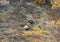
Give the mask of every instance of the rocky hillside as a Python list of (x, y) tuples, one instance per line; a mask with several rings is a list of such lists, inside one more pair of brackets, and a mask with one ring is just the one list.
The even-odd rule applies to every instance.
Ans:
[[(51, 6), (50, 2), (49, 4), (46, 3), (42, 4), (44, 3), (40, 3), (41, 1), (39, 3), (39, 0), (37, 0), (38, 2), (37, 2), (34, 0), (0, 0), (0, 42), (60, 42), (60, 12), (59, 14), (60, 11), (57, 9), (52, 10), (50, 4)], [(30, 23), (29, 20), (32, 20), (33, 22), (34, 23)], [(24, 29), (27, 28), (28, 27), (28, 29)]]

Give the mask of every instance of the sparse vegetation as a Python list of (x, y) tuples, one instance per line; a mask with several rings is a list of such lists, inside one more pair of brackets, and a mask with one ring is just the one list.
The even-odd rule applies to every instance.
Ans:
[[(7, 7), (1, 7), (3, 6), (1, 5), (0, 6), (1, 6), (0, 9), (0, 42), (60, 42), (59, 37), (60, 39), (60, 32), (59, 34), (60, 30), (59, 31), (60, 27), (60, 14), (59, 16), (60, 12), (59, 14), (55, 12), (57, 11), (53, 10), (53, 7), (55, 7), (60, 5), (60, 4), (55, 6), (54, 6), (55, 4), (55, 0), (53, 4), (52, 2), (52, 6), (49, 6), (50, 5), (46, 4), (45, 0), (12, 0), (14, 1), (10, 0), (6, 0), (8, 1), (5, 0), (6, 1), (4, 2), (9, 2), (11, 3), (7, 3), (7, 6), (6, 5), (2, 5), (4, 6), (5, 6)], [(25, 24), (26, 25), (29, 27), (28, 30), (23, 29)], [(30, 24), (32, 23), (28, 22), (30, 20), (34, 21), (34, 23)], [(0, 2), (2, 4), (4, 3), (2, 1), (2, 3)], [(56, 5), (58, 3), (57, 1)], [(43, 5), (42, 7), (40, 6)], [(3, 0), (1, 0), (3, 1), (5, 1)], [(49, 5), (47, 6), (45, 5)], [(49, 1), (50, 3), (50, 0)], [(47, 7), (49, 8), (46, 8)], [(52, 10), (51, 8), (52, 7)]]

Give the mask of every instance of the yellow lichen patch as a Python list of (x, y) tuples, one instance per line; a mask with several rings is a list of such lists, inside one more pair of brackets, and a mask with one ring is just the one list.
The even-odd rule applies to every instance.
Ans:
[(60, 0), (52, 0), (52, 9), (54, 9), (60, 7)]
[(60, 20), (57, 20), (56, 24), (59, 25), (60, 25)]
[(25, 36), (30, 35), (37, 35), (44, 36), (45, 33), (49, 33), (49, 31), (47, 30), (39, 29), (39, 30), (27, 31), (22, 31), (23, 34), (21, 35), (27, 35)]
[(32, 32), (30, 31), (22, 31), (23, 34), (21, 35), (32, 35)]
[(50, 24), (51, 27), (55, 26), (55, 21), (53, 19)]
[(51, 26), (56, 25), (60, 25), (60, 20), (55, 20), (57, 21), (52, 20), (50, 25), (53, 25)]

